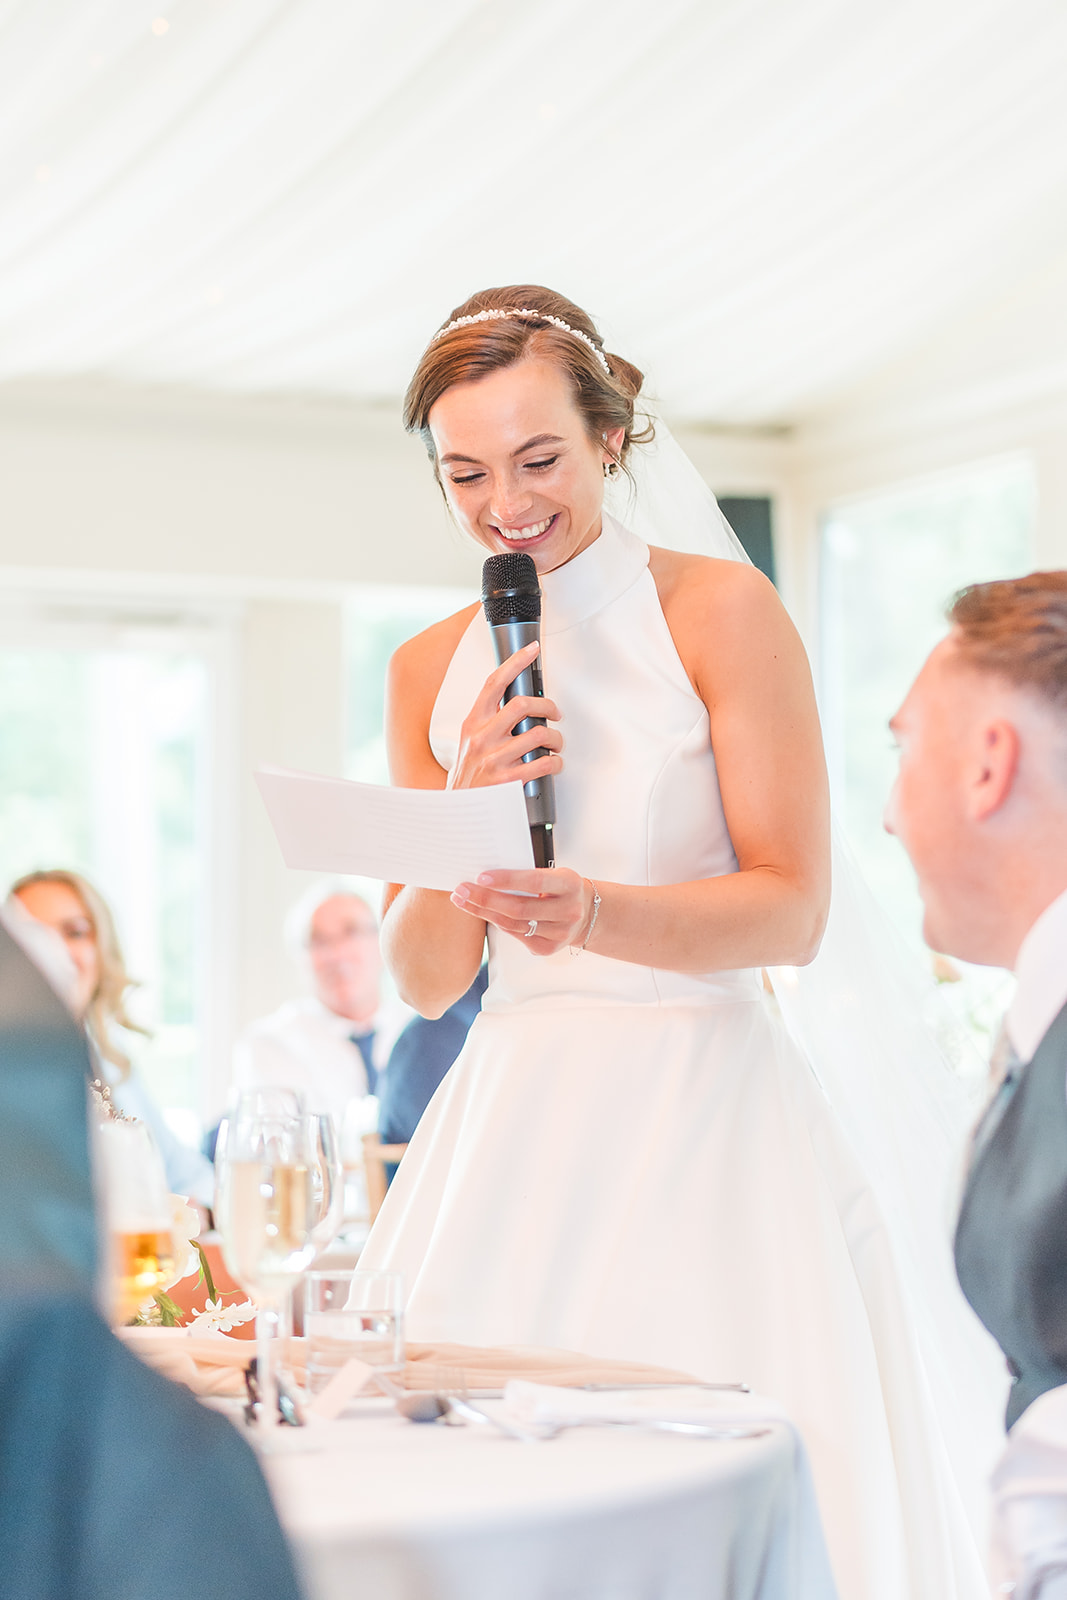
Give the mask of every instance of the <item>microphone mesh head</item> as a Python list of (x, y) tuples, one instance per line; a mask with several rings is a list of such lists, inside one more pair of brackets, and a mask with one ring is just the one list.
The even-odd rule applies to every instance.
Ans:
[(482, 584), (482, 601), (484, 613), (490, 626), (514, 620), (530, 622), (539, 621), (541, 613), (541, 593), (533, 557), (523, 552), (506, 551), (488, 558), (483, 565)]

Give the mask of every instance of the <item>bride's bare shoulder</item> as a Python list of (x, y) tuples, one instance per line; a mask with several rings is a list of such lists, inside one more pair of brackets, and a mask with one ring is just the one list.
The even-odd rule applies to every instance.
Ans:
[(434, 682), (434, 694), (439, 689), (448, 666), (478, 607), (476, 602), (430, 625), (398, 647), (389, 663), (389, 676), (409, 683)]
[(728, 618), (741, 624), (764, 615), (769, 607), (775, 609), (780, 605), (773, 585), (758, 569), (744, 561), (677, 552), (651, 546), (649, 565), (663, 609), (669, 620), (673, 614), (697, 621), (720, 623)]
[(735, 694), (739, 681), (750, 686), (758, 681), (807, 680), (808, 670), (802, 643), (771, 581), (755, 567), (745, 562), (656, 550), (650, 552), (650, 569), (656, 583), (663, 613), (681, 660), (695, 688), (710, 707)]
[(392, 782), (413, 787), (444, 787), (447, 775), (435, 760), (429, 742), (429, 728), (434, 704), (455, 649), (478, 608), (476, 603), (436, 623), (400, 646), (390, 660), (386, 683), (385, 726)]
[(398, 647), (389, 664), (390, 691), (402, 693), (407, 704), (412, 707), (428, 699), (432, 702), (439, 689), (450, 661), (462, 637), (478, 609), (478, 604), (474, 603), (427, 628)]

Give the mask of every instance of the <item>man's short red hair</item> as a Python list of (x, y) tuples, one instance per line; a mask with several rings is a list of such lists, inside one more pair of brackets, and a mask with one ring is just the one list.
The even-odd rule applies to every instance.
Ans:
[(1016, 686), (1032, 689), (1061, 711), (1067, 713), (1067, 571), (1034, 572), (1023, 577), (971, 585), (959, 591), (947, 609), (947, 617), (956, 631), (959, 658), (970, 666), (1000, 676)]

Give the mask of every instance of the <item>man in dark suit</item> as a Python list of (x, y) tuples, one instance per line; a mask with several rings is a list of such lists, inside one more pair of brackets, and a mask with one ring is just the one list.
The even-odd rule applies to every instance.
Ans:
[[(437, 1019), (413, 1018), (401, 1032), (391, 1052), (380, 1095), (378, 1126), (382, 1144), (408, 1144), (430, 1100), (463, 1047), (469, 1030), (481, 1007), (482, 998), (488, 985), (488, 967), (483, 967), (466, 993)], [(387, 1168), (389, 1180), (397, 1169)]]
[(975, 1131), (955, 1244), (957, 1271), (965, 1295), (1004, 1351), (1013, 1380), (1006, 1417), (1009, 1427), (1043, 1393), (1067, 1384), (1067, 571), (974, 586), (959, 593), (948, 612), (951, 631), (932, 653), (891, 725), (900, 745), (900, 769), (885, 821), (913, 859), (924, 904), (924, 937), (933, 948), (968, 961), (1011, 968), (1018, 982), (995, 1061), (991, 1099)]

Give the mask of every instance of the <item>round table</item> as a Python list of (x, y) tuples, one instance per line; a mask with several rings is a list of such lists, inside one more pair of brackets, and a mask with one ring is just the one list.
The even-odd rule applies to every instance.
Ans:
[(790, 1428), (776, 1423), (761, 1437), (728, 1441), (605, 1427), (578, 1427), (542, 1443), (527, 1444), (478, 1426), (415, 1425), (400, 1418), (386, 1400), (361, 1399), (336, 1423), (316, 1423), (295, 1450), (262, 1458), (282, 1521), (296, 1553), (311, 1600), (606, 1600), (836, 1600), (805, 1462)]

